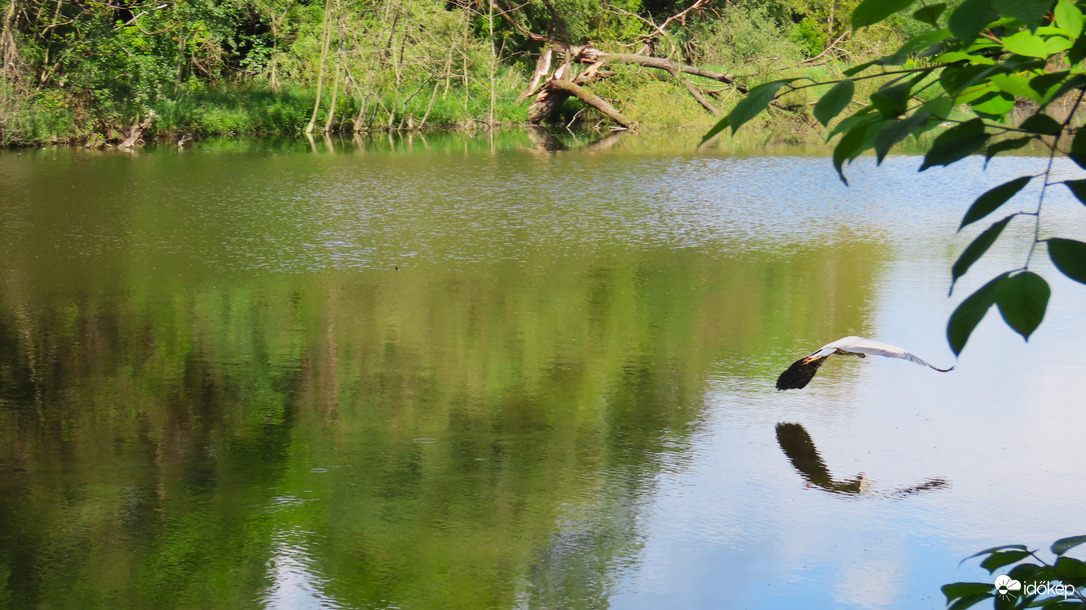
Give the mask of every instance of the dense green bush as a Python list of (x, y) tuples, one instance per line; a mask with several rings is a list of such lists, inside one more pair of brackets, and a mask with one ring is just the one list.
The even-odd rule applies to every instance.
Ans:
[(781, 64), (794, 63), (803, 57), (804, 49), (795, 42), (796, 26), (789, 21), (780, 22), (766, 6), (756, 2), (743, 2), (724, 6), (709, 17), (698, 19), (691, 29), (690, 41), (687, 45), (687, 58), (695, 63), (726, 66), (731, 69), (740, 64), (764, 61)]

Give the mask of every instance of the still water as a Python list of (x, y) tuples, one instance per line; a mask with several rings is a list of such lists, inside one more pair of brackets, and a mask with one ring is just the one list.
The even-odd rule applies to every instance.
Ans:
[[(1019, 157), (916, 174), (917, 157), (857, 161), (847, 188), (837, 181), (829, 159), (788, 147), (694, 151), (695, 138), (624, 137), (591, 146), (566, 137), (559, 151), (522, 131), (489, 136), (450, 135), (327, 143), (207, 142), (186, 150), (149, 149), (135, 155), (56, 149), (0, 153), (0, 605), (7, 607), (392, 608), (938, 608), (942, 583), (991, 578), (966, 555), (1011, 541), (1045, 549), (1055, 538), (1086, 533), (1085, 286), (1055, 280), (1047, 320), (1027, 345), (990, 312), (951, 373), (941, 374), (894, 359), (830, 360), (805, 391), (776, 392), (775, 376), (793, 360), (832, 340), (855, 333), (902, 345), (941, 367), (955, 362), (944, 338), (945, 320), (959, 299), (997, 273), (1021, 265), (1025, 253), (1013, 239), (992, 251), (948, 300), (949, 266), (975, 233), (954, 234), (967, 203), (1003, 178), (1044, 167), (1042, 158)], [(1049, 206), (1048, 234), (1086, 237), (1081, 210), (1060, 188)], [(1076, 175), (1071, 165), (1057, 163), (1060, 178)], [(1004, 235), (1031, 234), (1025, 221)]]

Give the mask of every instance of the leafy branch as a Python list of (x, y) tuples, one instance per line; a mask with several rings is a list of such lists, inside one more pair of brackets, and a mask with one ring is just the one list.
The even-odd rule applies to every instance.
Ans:
[[(996, 581), (1006, 583), (1001, 589), (992, 583), (974, 582), (959, 582), (943, 586), (942, 591), (946, 597), (948, 610), (963, 610), (989, 598), (996, 598), (996, 608), (1020, 608), (1055, 605), (1061, 607), (1086, 605), (1086, 562), (1065, 555), (1068, 551), (1086, 542), (1086, 534), (1061, 539), (1054, 542), (1049, 549), (1057, 558), (1051, 563), (1045, 561), (1037, 553), (1020, 544), (1003, 545), (983, 550), (965, 559), (961, 563), (977, 557), (986, 557), (979, 564), (991, 574), (1004, 567), (1016, 564), (1007, 574)], [(1038, 563), (1024, 563), (1027, 558), (1032, 558)], [(1043, 595), (1042, 592), (1057, 595), (1061, 597)], [(1060, 584), (1052, 587), (1053, 582)]]
[[(1044, 244), (1057, 271), (1077, 282), (1086, 283), (1086, 242), (1041, 234), (1042, 216), (1053, 185), (1064, 183), (1078, 200), (1086, 205), (1086, 180), (1053, 181), (1052, 167), (1057, 154), (1065, 154), (1086, 170), (1086, 131), (1073, 123), (1086, 91), (1086, 38), (1083, 34), (1086, 6), (1068, 0), (1012, 2), (997, 0), (969, 0), (950, 10), (946, 3), (925, 4), (905, 15), (915, 0), (863, 0), (851, 15), (854, 31), (888, 20), (912, 19), (927, 25), (928, 29), (906, 41), (893, 53), (847, 69), (841, 79), (797, 84), (798, 78), (770, 81), (751, 88), (735, 108), (704, 135), (703, 143), (729, 127), (733, 133), (779, 99), (807, 87), (829, 86), (813, 108), (814, 117), (828, 130), (827, 143), (836, 137), (832, 158), (840, 179), (846, 184), (845, 168), (860, 155), (873, 149), (879, 166), (891, 150), (910, 136), (917, 138), (929, 131), (945, 127), (928, 145), (920, 170), (949, 165), (983, 152), (986, 165), (994, 156), (1014, 151), (1036, 141), (1049, 148), (1048, 163), (1040, 174), (1018, 176), (981, 194), (966, 211), (958, 231), (993, 214), (1039, 177), (1040, 189), (1035, 209), (1012, 212), (988, 226), (965, 248), (951, 268), (951, 288), (994, 245), (1010, 222), (1020, 216), (1033, 216), (1033, 237), (1022, 265), (996, 276), (963, 300), (948, 319), (947, 339), (955, 354), (960, 354), (976, 326), (995, 305), (1008, 325), (1027, 340), (1042, 322), (1051, 292), (1048, 281), (1031, 269), (1038, 246)], [(878, 79), (877, 87), (854, 112), (857, 84)], [(1029, 116), (1015, 125), (1012, 112), (1024, 104), (1031, 108)], [(1051, 117), (1051, 111), (1067, 111), (1062, 121)], [(1071, 142), (1065, 151), (1060, 142)]]

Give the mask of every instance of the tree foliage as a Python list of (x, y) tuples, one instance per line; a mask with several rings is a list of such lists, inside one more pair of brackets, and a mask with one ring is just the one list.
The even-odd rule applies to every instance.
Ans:
[[(887, 19), (905, 17), (922, 28), (894, 51), (845, 70), (840, 80), (819, 82), (794, 78), (770, 81), (756, 87), (705, 135), (705, 140), (730, 127), (732, 133), (779, 98), (813, 86), (830, 86), (814, 107), (815, 118), (828, 129), (828, 141), (836, 139), (832, 162), (846, 184), (845, 168), (861, 154), (874, 150), (879, 165), (893, 148), (906, 139), (946, 127), (931, 140), (919, 171), (952, 164), (979, 153), (987, 160), (1037, 141), (1049, 149), (1049, 163), (1040, 174), (1018, 176), (980, 195), (966, 211), (960, 228), (979, 223), (1001, 210), (1005, 212), (973, 238), (952, 267), (952, 287), (995, 244), (1010, 223), (1029, 223), (1033, 236), (1021, 266), (998, 275), (962, 301), (948, 322), (947, 335), (951, 350), (960, 355), (976, 325), (994, 305), (1009, 326), (1027, 340), (1043, 320), (1050, 294), (1049, 282), (1035, 271), (1034, 255), (1046, 249), (1056, 269), (1073, 280), (1086, 284), (1086, 243), (1043, 232), (1042, 217), (1051, 188), (1063, 183), (1080, 202), (1086, 203), (1086, 181), (1057, 179), (1052, 170), (1054, 157), (1064, 154), (1086, 169), (1086, 132), (1075, 118), (1086, 94), (1086, 65), (1085, 6), (1067, 0), (1047, 1), (968, 0), (951, 4), (909, 0), (863, 0), (852, 13), (852, 30), (876, 27)], [(865, 100), (855, 99), (856, 83), (863, 81), (874, 89)], [(1011, 202), (1024, 206), (1013, 210)]]
[[(524, 33), (537, 32), (557, 40), (625, 53), (646, 49), (653, 56), (720, 67), (738, 74), (760, 73), (822, 55), (825, 50), (861, 55), (900, 35), (901, 28), (871, 28), (871, 33), (840, 40), (847, 27), (847, 14), (858, 0), (727, 0), (672, 21), (666, 19), (691, 7), (693, 0), (533, 0), (524, 4), (498, 0), (251, 0), (121, 1), (0, 0), (0, 143), (26, 143), (60, 137), (82, 138), (114, 129), (153, 109), (159, 117), (154, 127), (197, 125), (226, 133), (254, 126), (301, 129), (318, 96), (321, 116), (333, 128), (385, 127), (457, 120), (522, 121), (525, 109), (514, 110), (543, 43)], [(633, 100), (656, 96), (658, 105), (669, 104), (658, 92), (662, 78), (616, 70), (609, 83), (614, 99)], [(715, 98), (720, 105), (731, 104), (723, 89)], [(312, 94), (318, 82), (325, 83), (320, 96)]]

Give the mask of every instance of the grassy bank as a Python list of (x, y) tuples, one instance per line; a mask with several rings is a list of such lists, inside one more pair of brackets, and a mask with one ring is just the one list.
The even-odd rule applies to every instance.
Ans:
[[(272, 87), (265, 82), (226, 85), (161, 97), (147, 106), (119, 105), (106, 111), (89, 108), (57, 91), (35, 92), (24, 97), (4, 121), (0, 133), (4, 147), (49, 144), (117, 143), (125, 138), (132, 124), (152, 110), (155, 116), (142, 138), (146, 141), (172, 141), (234, 135), (299, 135), (314, 117), (315, 132), (329, 131), (339, 133), (461, 128), (487, 128), (525, 124), (529, 100), (517, 101), (528, 80), (509, 69), (495, 83), (493, 104), (489, 86), (464, 87), (430, 83), (409, 87), (404, 91), (367, 98), (337, 95), (333, 113), (331, 92), (325, 88), (315, 116), (316, 88), (299, 86)], [(682, 84), (655, 71), (620, 66), (612, 79), (600, 81), (595, 91), (644, 128), (679, 128), (705, 130), (720, 119), (699, 104)], [(812, 87), (792, 94), (787, 100), (791, 110), (775, 110), (758, 118), (768, 128), (813, 128), (810, 109), (827, 87)], [(555, 126), (605, 127), (612, 123), (606, 116), (576, 99), (567, 100), (549, 120)], [(839, 78), (844, 64), (831, 63), (817, 66), (795, 66), (773, 73), (772, 78), (801, 77), (815, 82)], [(729, 112), (742, 96), (735, 88), (718, 84), (710, 99), (721, 113)], [(757, 84), (764, 76), (757, 74), (739, 77), (744, 83)], [(866, 95), (862, 80), (856, 96)]]
[[(90, 141), (116, 143), (124, 138), (133, 122), (154, 112), (150, 128), (143, 133), (143, 140), (177, 139), (183, 137), (198, 138), (217, 135), (291, 135), (303, 133), (313, 115), (316, 98), (316, 87), (281, 87), (274, 89), (264, 83), (225, 85), (208, 90), (183, 92), (174, 97), (164, 97), (142, 108), (121, 106), (109, 112), (94, 112), (55, 92), (40, 92), (24, 97), (4, 120), (0, 134), (4, 146), (22, 146), (46, 144), (82, 144)], [(510, 125), (524, 123), (526, 104), (512, 104), (518, 93), (505, 84), (491, 107), (489, 89), (478, 88), (468, 89), (419, 86), (408, 92), (365, 99), (337, 96), (333, 113), (331, 93), (325, 91), (315, 116), (315, 131), (322, 132), (331, 117), (330, 131), (334, 133), (392, 130), (465, 127), (481, 124)]]

